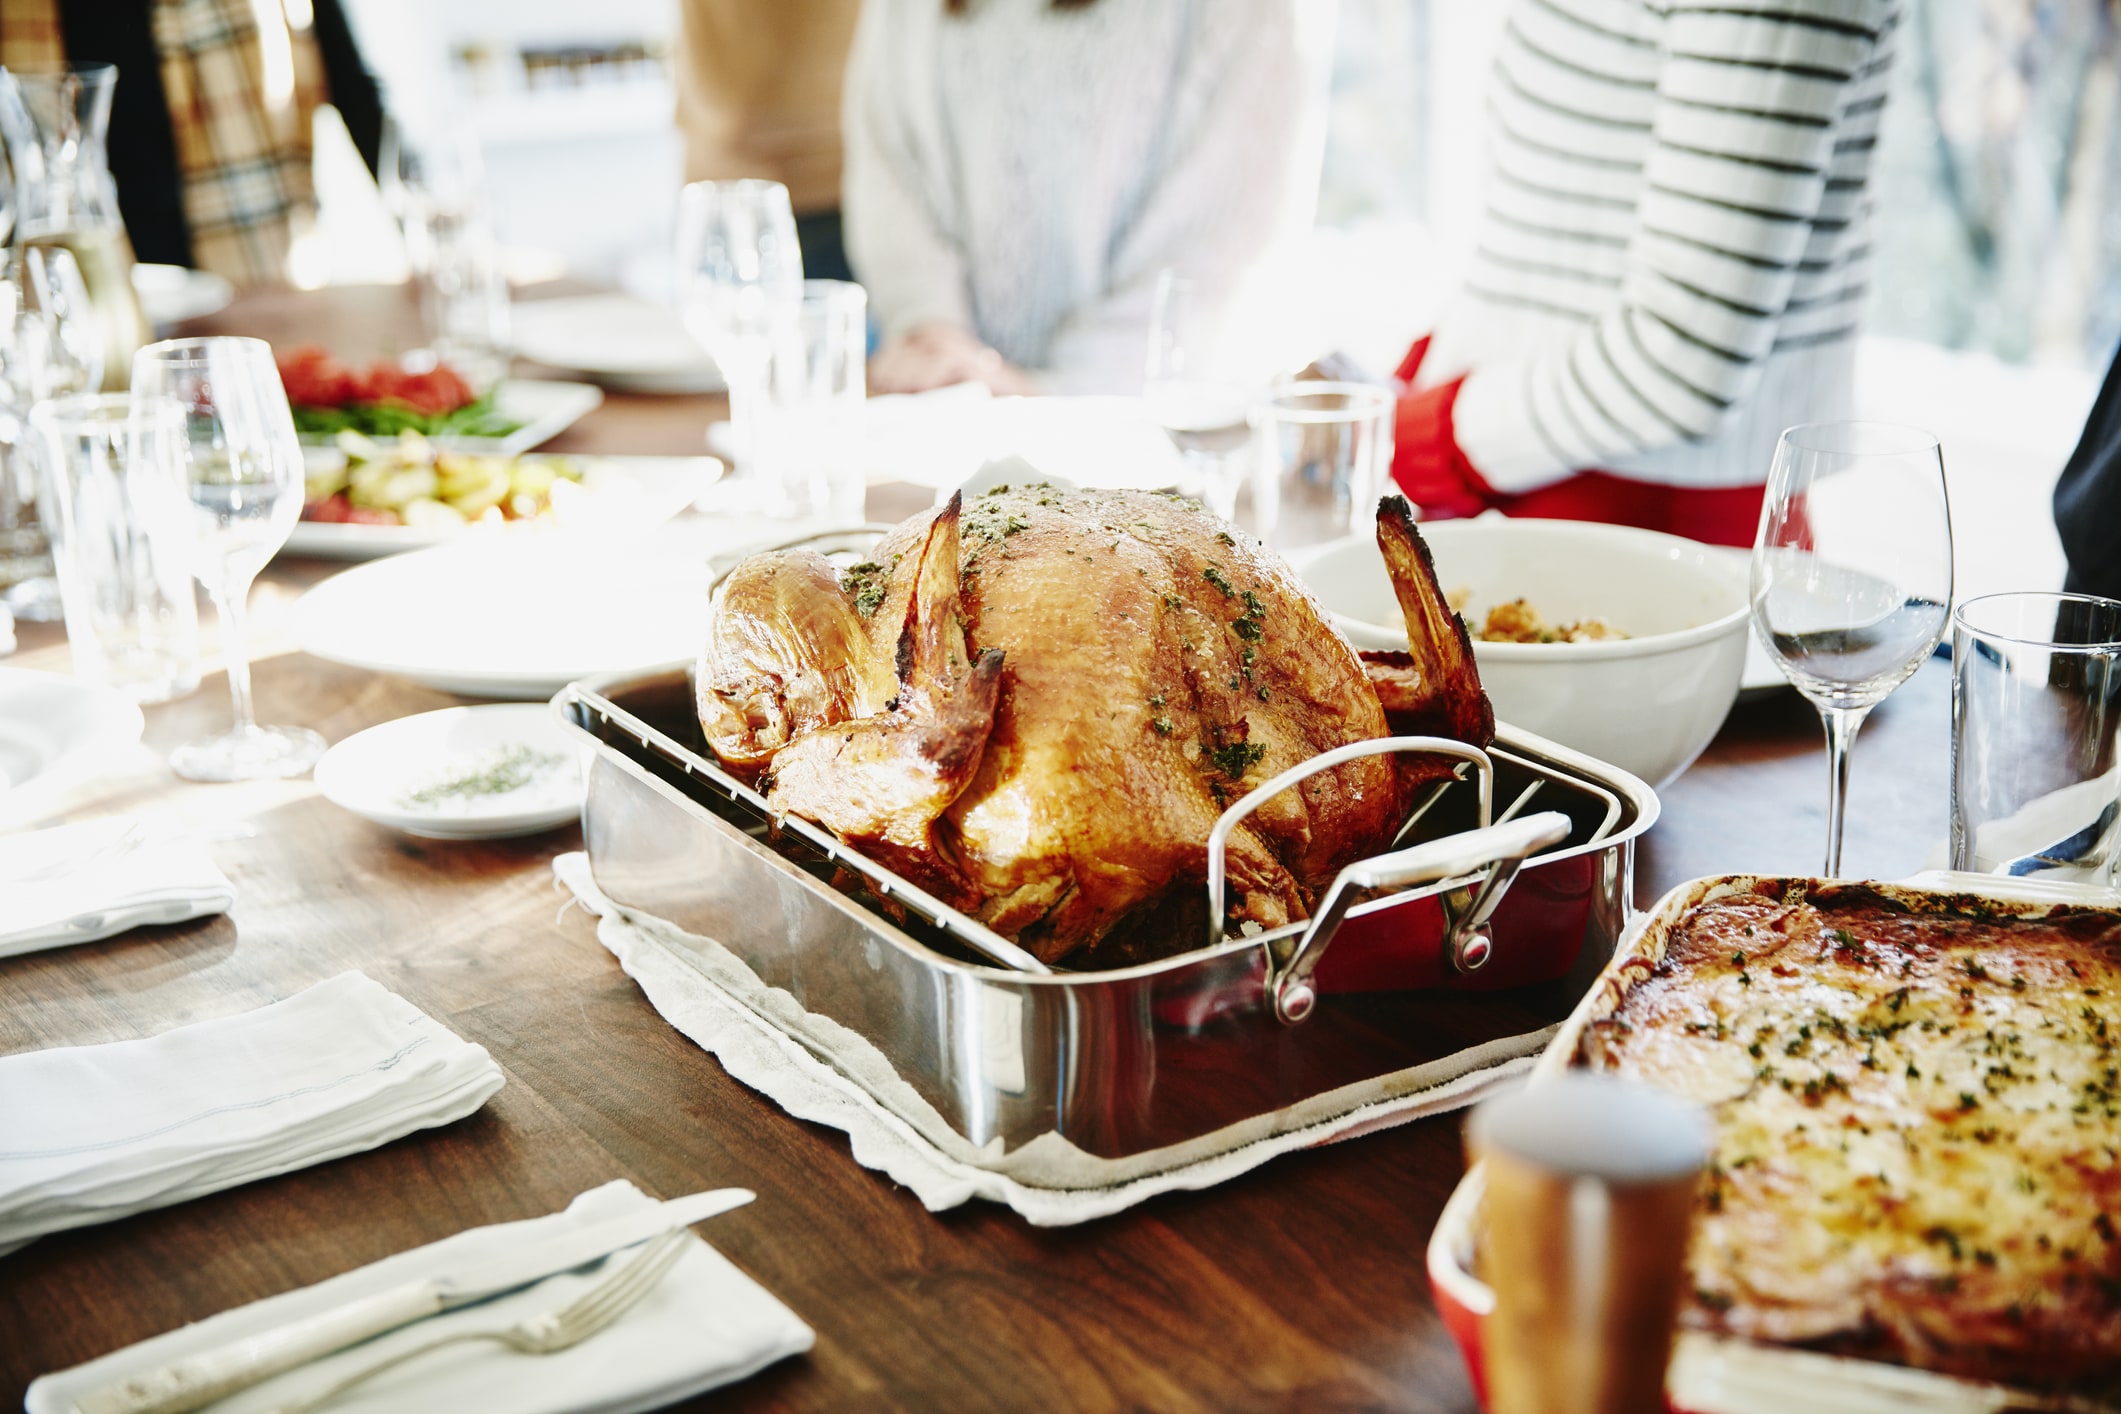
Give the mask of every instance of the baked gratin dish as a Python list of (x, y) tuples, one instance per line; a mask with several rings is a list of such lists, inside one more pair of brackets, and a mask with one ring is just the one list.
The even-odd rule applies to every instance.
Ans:
[(1576, 1060), (1692, 1097), (1712, 1109), (1717, 1134), (1714, 1159), (1698, 1199), (1683, 1324), (1720, 1335), (1804, 1347), (2038, 1389), (2109, 1395), (2121, 1386), (2121, 913), (2061, 906), (2044, 913), (1976, 898), (1769, 878), (1692, 906), (1650, 948), (1618, 965), (1580, 1038)]

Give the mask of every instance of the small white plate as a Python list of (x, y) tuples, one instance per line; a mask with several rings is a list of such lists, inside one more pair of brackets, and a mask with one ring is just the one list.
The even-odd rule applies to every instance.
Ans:
[[(449, 708), (397, 719), (347, 737), (324, 754), (315, 767), (316, 784), (327, 800), (379, 824), (431, 839), (500, 839), (532, 834), (564, 825), (579, 817), (583, 790), (579, 751), (543, 704)], [(481, 776), (522, 783), (481, 789), (463, 784)]]
[[(579, 459), (583, 472), (580, 497), (565, 496), (554, 504), (551, 525), (595, 531), (641, 529), (666, 521), (693, 503), (723, 472), (722, 462), (710, 457), (611, 456)], [(514, 534), (543, 528), (545, 522), (508, 522), (499, 526), (417, 527), (299, 520), (283, 548), (284, 553), (342, 560), (364, 560), (445, 543), (468, 534)], [(333, 449), (311, 448), (305, 460), (313, 469), (330, 458), (345, 459)]]
[(140, 708), (117, 692), (67, 675), (26, 669), (0, 668), (0, 808), (0, 814), (14, 815), (47, 789), (92, 770), (96, 762), (139, 740), (144, 724)]
[(511, 311), (513, 343), (520, 356), (557, 369), (582, 375), (608, 387), (631, 392), (680, 394), (719, 391), (725, 384), (711, 357), (691, 337), (676, 314), (664, 307), (623, 293), (519, 302)]
[[(499, 437), (463, 436), (439, 436), (429, 439), (438, 450), (504, 456), (518, 455), (551, 440), (600, 405), (604, 398), (601, 389), (586, 383), (551, 380), (505, 379), (494, 388), (494, 412), (519, 424), (515, 431)], [(306, 446), (329, 447), (334, 441), (332, 434), (303, 434)]]
[(234, 298), (234, 285), (221, 275), (175, 265), (146, 263), (133, 266), (131, 280), (145, 319), (159, 331), (190, 319), (204, 317), (225, 308)]

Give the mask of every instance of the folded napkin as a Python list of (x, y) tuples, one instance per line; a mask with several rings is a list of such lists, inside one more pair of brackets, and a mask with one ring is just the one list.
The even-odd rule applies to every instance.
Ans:
[[(653, 1409), (747, 1377), (775, 1361), (811, 1349), (814, 1332), (764, 1289), (696, 1236), (662, 1282), (614, 1324), (572, 1348), (546, 1355), (525, 1355), (488, 1341), (463, 1342), (414, 1359), (350, 1390), (327, 1406), (330, 1411), (477, 1410), (489, 1414), (559, 1414), (563, 1411), (636, 1411)], [(439, 1276), (519, 1248), (531, 1240), (641, 1209), (652, 1202), (626, 1181), (616, 1181), (579, 1195), (564, 1212), (534, 1220), (473, 1229), (303, 1289), (229, 1311), (33, 1382), (26, 1397), (27, 1414), (63, 1414), (87, 1391), (200, 1351), (421, 1278)], [(272, 1379), (214, 1405), (217, 1414), (271, 1409), (315, 1393), (341, 1377), (407, 1347), (458, 1329), (490, 1329), (561, 1307), (608, 1272), (602, 1267), (557, 1276), (503, 1297), (413, 1324)], [(631, 1251), (606, 1260), (628, 1261)]]
[(178, 837), (169, 826), (124, 818), (84, 822), (0, 838), (0, 957), (107, 938), (142, 924), (177, 922), (224, 912), (234, 903), (234, 891), (196, 836)]
[(48, 1232), (108, 1221), (372, 1148), (411, 1132), (457, 1120), (479, 1108), (504, 1083), (501, 1071), (482, 1047), (470, 1044), (364, 975), (351, 971), (255, 1011), (179, 1028), (145, 1039), (0, 1057), (0, 1254)]

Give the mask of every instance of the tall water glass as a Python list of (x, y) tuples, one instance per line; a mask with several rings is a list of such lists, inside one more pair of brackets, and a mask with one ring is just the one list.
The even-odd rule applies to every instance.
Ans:
[(688, 184), (681, 196), (676, 244), (676, 281), (682, 317), (690, 333), (712, 354), (728, 385), (737, 490), (765, 509), (785, 513), (791, 509), (779, 488), (757, 472), (757, 426), (771, 398), (771, 373), (776, 347), (791, 337), (803, 297), (802, 263), (788, 191), (780, 182), (745, 179)]
[(179, 747), (170, 757), (173, 770), (191, 780), (232, 780), (296, 776), (307, 771), (326, 746), (318, 734), (300, 727), (260, 727), (254, 721), (247, 649), (247, 598), (253, 579), (288, 537), (299, 515), (305, 485), (302, 452), (269, 345), (260, 340), (224, 337), (155, 343), (139, 351), (133, 366), (132, 387), (135, 397), (174, 399), (185, 413), (186, 431), (178, 452), (191, 515), (193, 572), (215, 602), (235, 717), (230, 731)]
[(1183, 494), (1200, 496), (1212, 512), (1226, 520), (1234, 520), (1253, 433), (1252, 418), (1253, 390), (1228, 366), (1221, 307), (1196, 280), (1166, 269), (1158, 275), (1145, 369), (1144, 396), (1150, 412), (1181, 454), (1187, 473), (1179, 488)]
[(38, 446), (29, 436), (26, 418), (40, 401), (93, 390), (103, 385), (104, 332), (102, 318), (90, 299), (80, 267), (69, 250), (55, 246), (31, 246), (18, 253), (17, 279), (8, 287), (5, 361), (9, 456), (5, 473), (11, 485), (0, 495), (0, 519), (11, 533), (6, 538), (27, 545), (29, 558), (0, 573), (7, 606), (16, 618), (46, 622), (61, 617), (60, 587), (51, 572), (48, 534), (36, 505)]
[(50, 576), (53, 568), (48, 539), (38, 517), (36, 502), (36, 461), (27, 426), (27, 415), (36, 398), (30, 380), (30, 345), (25, 339), (25, 318), (19, 263), (13, 263), (0, 281), (0, 596), (13, 592), (16, 587)]
[(1304, 381), (1278, 384), (1258, 407), (1260, 463), (1253, 487), (1253, 531), (1271, 547), (1287, 550), (1367, 531), (1391, 464), (1393, 396), (1383, 388), (1359, 383)]
[(845, 281), (807, 280), (793, 330), (775, 349), (768, 410), (758, 427), (760, 468), (797, 512), (827, 525), (861, 525), (867, 485), (860, 445), (861, 419), (866, 396), (867, 294), (860, 285)]
[(56, 565), (75, 672), (113, 687), (138, 702), (160, 702), (187, 694), (198, 684), (198, 633), (189, 548), (188, 500), (181, 477), (184, 412), (174, 400), (82, 394), (40, 403), (31, 415), (41, 471), (39, 498)]
[(380, 141), (378, 188), (383, 204), (399, 226), (419, 307), (427, 354), (461, 372), (477, 391), (484, 393), (505, 374), (512, 347), (511, 303), (498, 243), (493, 234), (481, 156), (472, 128), (443, 116), (428, 141), (416, 141), (397, 120), (386, 117)]
[(2121, 640), (2121, 601), (2077, 594), (2023, 592), (1983, 596), (1963, 603), (1953, 616), (1954, 689), (1951, 812), (1952, 868), (1969, 871), (2113, 885), (2121, 855)]
[(1791, 427), (1782, 434), (1772, 463), (1751, 565), (1751, 609), (1755, 631), (1783, 673), (1821, 713), (1830, 758), (1825, 874), (1839, 873), (1851, 746), (1864, 717), (1931, 655), (1945, 631), (1953, 584), (1951, 530), (1941, 451), (1936, 437), (1923, 431), (1888, 424), (1855, 422)]

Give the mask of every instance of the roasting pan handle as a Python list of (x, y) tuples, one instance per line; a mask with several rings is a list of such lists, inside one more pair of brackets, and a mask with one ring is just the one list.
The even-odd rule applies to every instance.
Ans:
[(1567, 839), (1572, 825), (1568, 815), (1552, 811), (1458, 834), (1349, 865), (1339, 873), (1285, 965), (1273, 969), (1269, 980), (1276, 1017), (1284, 1023), (1301, 1022), (1314, 1009), (1317, 997), (1310, 979), (1348, 912), (1368, 894), (1485, 873), (1464, 911), (1446, 910), (1449, 925), (1443, 948), (1455, 969), (1467, 973), (1484, 963), (1493, 945), (1482, 929), (1529, 855)]
[(1415, 753), (1447, 756), (1473, 765), (1477, 776), (1477, 823), (1485, 828), (1492, 819), (1494, 767), (1486, 751), (1454, 739), (1429, 736), (1398, 736), (1357, 741), (1313, 756), (1263, 783), (1226, 808), (1210, 831), (1207, 850), (1207, 883), (1209, 898), (1207, 946), (1215, 947), (1224, 940), (1228, 839), (1240, 824), (1270, 798), (1319, 773), (1353, 760), (1384, 754)]

